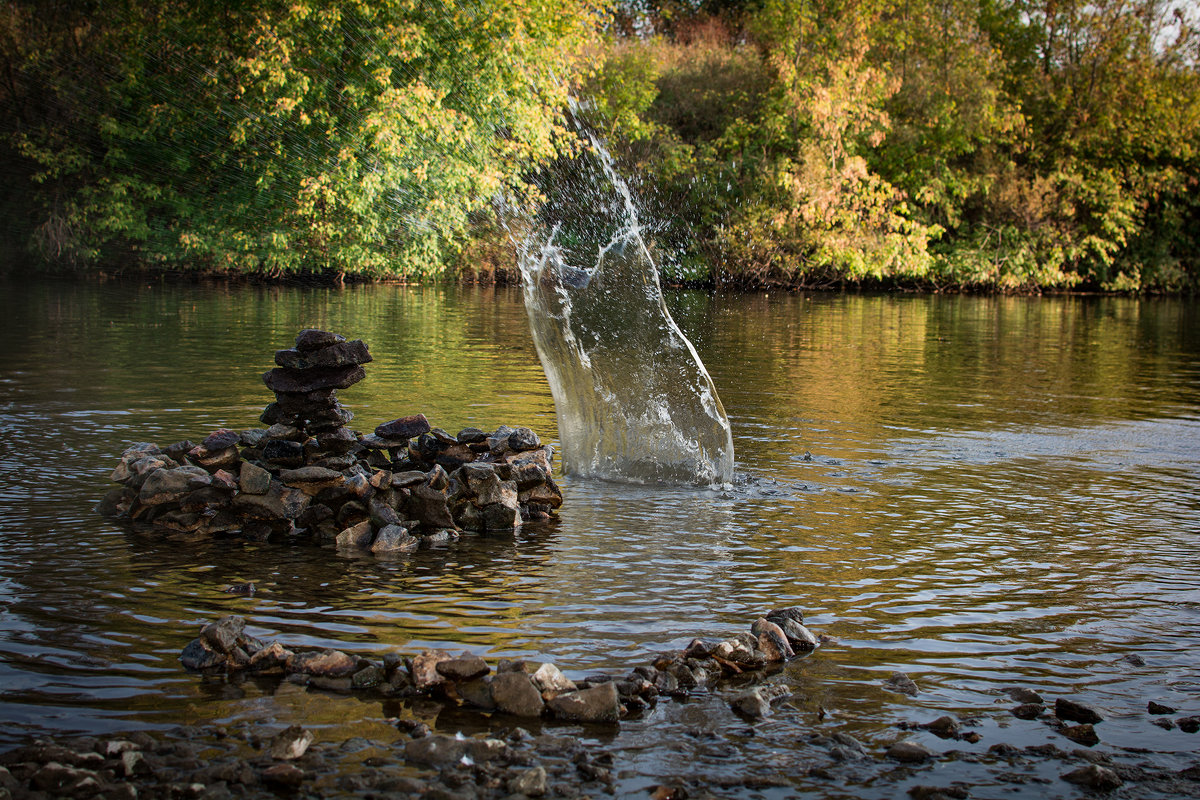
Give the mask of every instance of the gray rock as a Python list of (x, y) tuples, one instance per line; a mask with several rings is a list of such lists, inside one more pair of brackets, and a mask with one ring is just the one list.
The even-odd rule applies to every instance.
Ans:
[(283, 760), (294, 760), (304, 756), (315, 737), (313, 733), (297, 725), (292, 725), (275, 736), (271, 741), (269, 747), (269, 753), (272, 758)]
[(1021, 704), (1042, 704), (1044, 701), (1040, 694), (1035, 691), (1022, 687), (1006, 687), (1001, 690), (1015, 701)]
[(768, 619), (778, 625), (782, 631), (795, 652), (809, 651), (817, 648), (820, 642), (816, 636), (806, 627), (792, 618), (778, 616), (774, 619)]
[(955, 739), (959, 738), (961, 731), (961, 726), (959, 722), (950, 716), (941, 716), (933, 721), (920, 726), (922, 729), (927, 730), (942, 739)]
[(512, 431), (507, 440), (507, 445), (510, 450), (518, 452), (533, 450), (541, 447), (541, 443), (536, 433), (527, 427), (519, 426)]
[(1071, 726), (1062, 727), (1059, 731), (1065, 737), (1073, 741), (1090, 747), (1098, 744), (1100, 740), (1094, 729), (1093, 725), (1089, 723), (1084, 723)]
[(920, 743), (910, 740), (905, 740), (892, 744), (886, 752), (886, 757), (890, 759), (904, 763), (920, 763), (935, 758), (937, 754)]
[(1091, 764), (1061, 775), (1063, 780), (1096, 791), (1110, 791), (1123, 785), (1124, 781), (1113, 770), (1095, 764)]
[(240, 443), (241, 439), (241, 434), (235, 430), (221, 428), (209, 434), (200, 444), (209, 451), (222, 450), (231, 447)]
[(494, 676), (492, 683), (492, 697), (499, 711), (523, 717), (539, 717), (544, 709), (544, 703), (540, 693), (531, 681), (530, 676), (522, 672), (505, 672)]
[(577, 685), (552, 663), (544, 662), (531, 674), (531, 679), (538, 690), (544, 693), (559, 693), (577, 691)]
[(223, 666), (227, 663), (227, 656), (213, 648), (201, 638), (195, 638), (185, 647), (180, 656), (180, 661), (185, 669), (201, 671)]
[(780, 662), (793, 657), (795, 653), (780, 626), (764, 618), (760, 618), (753, 623), (751, 630), (758, 640), (758, 647), (766, 656), (768, 662)]
[(324, 348), (345, 341), (345, 337), (333, 332), (309, 328), (300, 331), (295, 340), (295, 349), (306, 353)]
[(264, 495), (269, 489), (271, 484), (272, 476), (269, 471), (251, 462), (243, 462), (240, 468), (238, 478), (239, 488), (242, 493), (253, 495)]
[(293, 370), (278, 367), (263, 374), (263, 381), (269, 390), (279, 393), (303, 393), (323, 389), (346, 389), (365, 378), (365, 371), (359, 364), (350, 366)]
[(310, 498), (298, 489), (287, 487), (277, 481), (271, 480), (267, 492), (260, 494), (240, 493), (233, 498), (232, 507), (246, 517), (253, 519), (280, 520), (292, 520), (297, 518), (308, 505)]
[(222, 618), (215, 622), (207, 624), (201, 629), (201, 638), (214, 649), (222, 653), (228, 654), (241, 645), (244, 635), (245, 621), (241, 616), (229, 615)]
[(348, 678), (358, 670), (358, 660), (341, 651), (329, 649), (321, 651), (312, 651), (293, 654), (287, 661), (285, 668), (288, 673), (293, 673), (330, 678)]
[[(549, 700), (548, 707), (555, 717), (563, 720), (587, 722), (618, 722), (622, 709), (616, 684), (610, 681), (575, 691), (569, 691), (556, 695)], [(521, 675), (518, 673), (508, 673), (514, 675)]]
[(906, 674), (902, 672), (894, 672), (883, 684), (884, 688), (896, 692), (911, 696), (915, 696), (919, 693), (919, 689), (914, 681)]
[(440, 734), (435, 734), (412, 740), (404, 744), (404, 753), (407, 761), (418, 764), (437, 767), (452, 764), (461, 760), (466, 753), (468, 744), (467, 740)]
[(373, 360), (363, 340), (353, 340), (334, 343), (317, 350), (302, 351), (297, 348), (276, 351), (274, 360), (277, 365), (288, 369), (299, 370), (327, 367), (341, 367), (368, 363)]
[(465, 655), (460, 657), (438, 661), (435, 665), (436, 671), (446, 679), (457, 682), (471, 681), (482, 677), (490, 672), (490, 668), (482, 658), (472, 655)]
[(478, 444), (486, 441), (487, 437), (487, 433), (477, 428), (469, 427), (460, 431), (455, 437), (458, 442), (465, 444)]
[(375, 533), (369, 520), (364, 520), (339, 532), (335, 540), (337, 548), (349, 550), (360, 549), (366, 549), (372, 546)]
[(202, 467), (188, 465), (172, 469), (160, 468), (148, 473), (139, 490), (138, 499), (144, 505), (155, 505), (176, 502), (189, 492), (208, 486), (212, 483), (212, 476)]
[(410, 534), (407, 528), (399, 525), (387, 525), (380, 529), (370, 547), (372, 553), (398, 553), (413, 552), (419, 548), (420, 540)]
[(752, 718), (760, 718), (770, 716), (772, 712), (772, 704), (791, 695), (789, 690), (781, 685), (759, 686), (736, 696), (730, 701), (730, 707), (736, 712), (744, 716)]
[(432, 428), (426, 417), (422, 413), (396, 419), (382, 424), (375, 428), (375, 435), (384, 440), (408, 440), (430, 432)]
[(496, 704), (492, 695), (490, 678), (485, 677), (477, 680), (468, 681), (457, 685), (457, 693), (464, 703), (475, 708), (486, 711), (495, 710)]
[(298, 468), (282, 470), (280, 474), (280, 481), (284, 484), (297, 487), (309, 495), (316, 495), (321, 489), (343, 485), (347, 479), (342, 473), (318, 466), (306, 466)]
[(546, 794), (547, 788), (547, 773), (543, 767), (537, 766), (523, 771), (508, 780), (507, 788), (510, 793), (532, 797), (540, 797)]

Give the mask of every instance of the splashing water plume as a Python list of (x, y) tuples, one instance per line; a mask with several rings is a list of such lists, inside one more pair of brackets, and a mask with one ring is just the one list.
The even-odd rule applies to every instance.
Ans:
[(730, 482), (733, 474), (733, 449), (730, 425), (714, 385), (697, 352), (670, 315), (663, 298), (658, 269), (643, 237), (632, 195), (602, 144), (589, 135), (579, 154), (542, 175), (539, 182), (546, 197), (534, 219), (532, 230), (517, 242), (525, 302), (533, 337), (555, 401), (565, 472), (574, 475), (644, 483), (713, 484)]

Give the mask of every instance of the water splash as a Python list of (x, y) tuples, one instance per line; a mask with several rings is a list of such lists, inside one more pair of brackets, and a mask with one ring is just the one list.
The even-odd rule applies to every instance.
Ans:
[(536, 348), (549, 382), (556, 407), (564, 470), (567, 474), (646, 483), (713, 484), (730, 482), (733, 475), (733, 447), (729, 422), (712, 381), (696, 351), (670, 315), (663, 296), (658, 269), (644, 238), (631, 193), (602, 144), (588, 135), (580, 154), (543, 175), (540, 183), (545, 197), (531, 230), (518, 239), (518, 251), (526, 307)]

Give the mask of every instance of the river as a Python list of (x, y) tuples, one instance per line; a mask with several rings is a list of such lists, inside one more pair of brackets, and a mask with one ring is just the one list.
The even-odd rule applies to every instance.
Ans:
[[(1099, 750), (1140, 752), (1165, 769), (1187, 766), (1200, 738), (1150, 724), (1148, 699), (1200, 714), (1200, 304), (1178, 299), (1048, 298), (771, 293), (721, 295), (670, 293), (668, 303), (710, 371), (732, 423), (738, 480), (731, 488), (692, 491), (561, 479), (565, 500), (558, 523), (502, 537), (474, 537), (391, 561), (315, 547), (147, 536), (113, 526), (92, 511), (122, 450), (132, 442), (198, 440), (217, 427), (249, 428), (271, 397), (260, 376), (302, 327), (321, 327), (366, 340), (373, 355), (365, 380), (340, 394), (360, 430), (418, 411), (446, 430), (523, 424), (556, 441), (554, 408), (516, 289), (378, 286), (332, 289), (9, 279), (0, 293), (0, 750), (35, 735), (170, 727), (182, 723), (305, 724), (326, 739), (393, 736), (396, 709), (343, 696), (197, 678), (181, 669), (177, 655), (202, 624), (224, 614), (243, 614), (257, 635), (372, 654), (440, 646), (496, 658), (520, 655), (552, 660), (571, 675), (635, 666), (698, 635), (729, 636), (779, 604), (801, 605), (810, 627), (836, 640), (775, 676), (793, 689), (793, 700), (751, 730), (715, 694), (667, 705), (602, 737), (616, 754), (623, 787), (636, 792), (672, 776), (769, 770), (797, 776), (792, 790), (825, 796), (819, 780), (800, 777), (807, 754), (794, 743), (814, 731), (845, 731), (877, 750), (903, 735), (896, 725), (955, 714), (983, 737), (957, 749), (979, 755), (1000, 739), (1023, 745), (1065, 741), (1046, 724), (1014, 719), (1002, 687), (1023, 685), (1048, 697), (1069, 696), (1105, 710)], [(882, 683), (895, 671), (905, 671), (922, 690), (915, 698), (887, 691)], [(431, 722), (449, 732), (487, 723), (453, 715)], [(892, 796), (866, 778), (850, 794)], [(259, 588), (250, 598), (223, 591), (246, 580)], [(946, 775), (971, 772), (958, 760)]]

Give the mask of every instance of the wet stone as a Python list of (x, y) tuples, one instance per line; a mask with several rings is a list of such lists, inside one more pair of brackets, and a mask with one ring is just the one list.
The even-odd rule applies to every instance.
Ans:
[(1176, 709), (1173, 707), (1158, 703), (1154, 701), (1149, 701), (1147, 705), (1147, 710), (1150, 715), (1164, 715), (1176, 713)]
[(503, 712), (523, 717), (536, 717), (541, 715), (544, 705), (541, 694), (533, 684), (529, 676), (523, 672), (504, 672), (496, 675), (492, 682), (492, 697), (498, 709)]
[(1103, 718), (1098, 711), (1090, 706), (1065, 698), (1057, 698), (1055, 704), (1055, 714), (1059, 719), (1081, 723), (1093, 724), (1101, 722)]
[(1069, 772), (1061, 776), (1063, 780), (1096, 791), (1110, 791), (1123, 785), (1124, 781), (1112, 770), (1102, 766), (1092, 764)]
[(917, 685), (908, 675), (902, 672), (894, 672), (883, 684), (884, 688), (896, 692), (912, 696), (916, 696), (919, 692)]
[(350, 677), (358, 668), (358, 663), (356, 659), (339, 650), (328, 649), (323, 651), (297, 653), (287, 660), (286, 667), (286, 672), (333, 678)]
[(431, 426), (424, 414), (416, 414), (395, 419), (377, 426), (374, 431), (375, 435), (381, 439), (388, 440), (408, 440), (430, 432)]
[(920, 743), (910, 740), (905, 740), (892, 744), (886, 752), (887, 758), (904, 763), (920, 763), (935, 758), (937, 754)]
[(1020, 719), (1032, 720), (1037, 718), (1045, 711), (1045, 707), (1040, 703), (1029, 702), (1031, 703), (1023, 703), (1011, 709), (1012, 715)]
[(620, 719), (621, 705), (616, 685), (611, 682), (579, 690), (563, 692), (551, 698), (548, 705), (555, 718), (572, 721), (613, 723)]
[(456, 682), (463, 681), (470, 681), (482, 677), (490, 672), (490, 668), (484, 660), (477, 656), (465, 656), (439, 661), (435, 665), (436, 671), (445, 678)]
[(1088, 723), (1085, 723), (1076, 725), (1063, 727), (1059, 732), (1065, 737), (1080, 744), (1091, 746), (1098, 744), (1100, 740), (1092, 724)]
[(297, 725), (293, 725), (276, 735), (270, 743), (269, 753), (272, 758), (283, 760), (296, 760), (305, 754), (315, 738), (312, 732), (304, 729)]
[(333, 332), (310, 328), (302, 330), (298, 333), (295, 342), (295, 348), (302, 352), (309, 352), (327, 347), (345, 341), (345, 337)]

